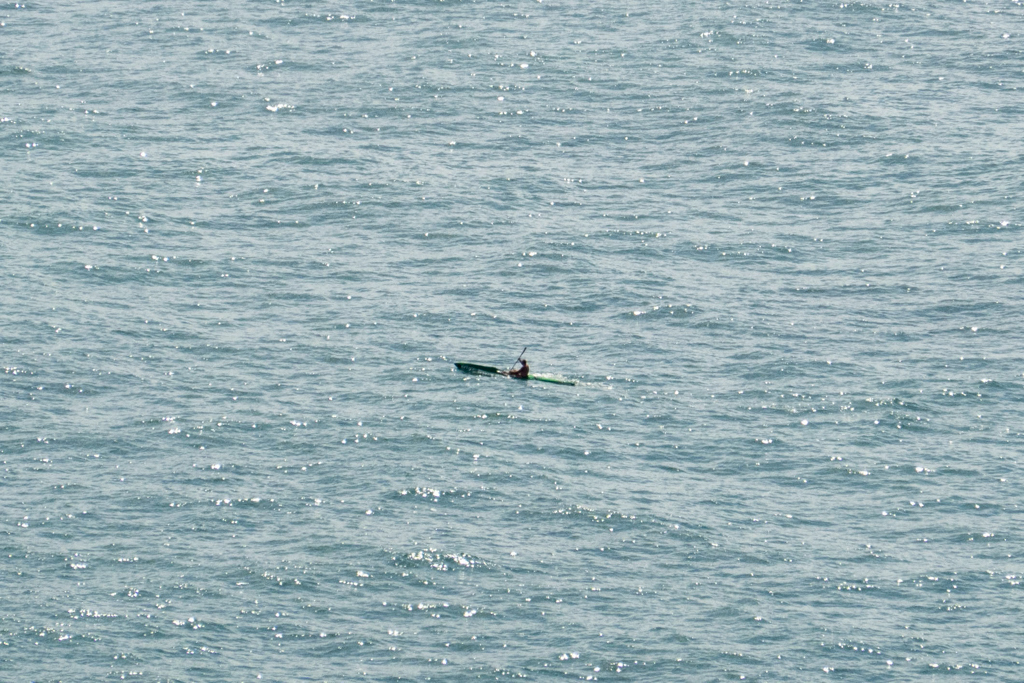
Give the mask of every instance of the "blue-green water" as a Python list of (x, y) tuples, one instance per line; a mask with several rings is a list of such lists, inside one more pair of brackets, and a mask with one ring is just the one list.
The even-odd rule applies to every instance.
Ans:
[[(1022, 608), (1022, 215), (1024, 12), (1018, 0), (910, 4), (570, 2), (28, 2), (0, 7), (0, 678), (5, 681), (565, 680), (926, 680), (975, 674), (1006, 681), (1021, 678)], [(574, 387), (456, 373), (454, 359), (509, 366), (524, 345), (533, 370), (580, 380)]]

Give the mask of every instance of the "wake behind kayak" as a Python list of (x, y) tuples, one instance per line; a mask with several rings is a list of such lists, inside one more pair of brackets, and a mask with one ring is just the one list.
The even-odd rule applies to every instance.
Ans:
[[(454, 364), (457, 369), (464, 372), (474, 374), (493, 374), (509, 377), (508, 373), (497, 367), (465, 362), (456, 362)], [(529, 374), (526, 378), (518, 377), (511, 377), (514, 379), (525, 379), (563, 385), (575, 385), (578, 383), (574, 380), (561, 378), (548, 375)]]

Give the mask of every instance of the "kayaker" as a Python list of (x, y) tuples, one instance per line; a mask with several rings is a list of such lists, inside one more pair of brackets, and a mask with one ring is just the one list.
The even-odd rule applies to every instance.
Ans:
[(530, 371), (526, 358), (522, 358), (517, 361), (517, 364), (521, 364), (521, 367), (509, 371), (507, 376), (518, 378), (527, 379)]

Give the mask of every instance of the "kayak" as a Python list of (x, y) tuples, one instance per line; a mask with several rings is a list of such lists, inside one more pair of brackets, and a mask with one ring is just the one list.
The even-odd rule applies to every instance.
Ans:
[[(508, 376), (507, 372), (493, 366), (482, 365), (473, 363), (459, 362), (454, 363), (456, 368), (464, 372), (482, 374), (494, 374)], [(548, 375), (529, 374), (526, 379), (537, 381), (563, 385), (576, 385), (577, 381)], [(511, 377), (514, 379), (525, 379), (520, 377)]]

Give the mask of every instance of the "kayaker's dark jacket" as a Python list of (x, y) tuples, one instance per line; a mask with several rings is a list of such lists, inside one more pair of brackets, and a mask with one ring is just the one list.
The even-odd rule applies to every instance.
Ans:
[(509, 372), (509, 376), (513, 377), (522, 378), (527, 378), (530, 370), (526, 360), (522, 360), (518, 362), (521, 363), (521, 367), (517, 370), (513, 370)]

